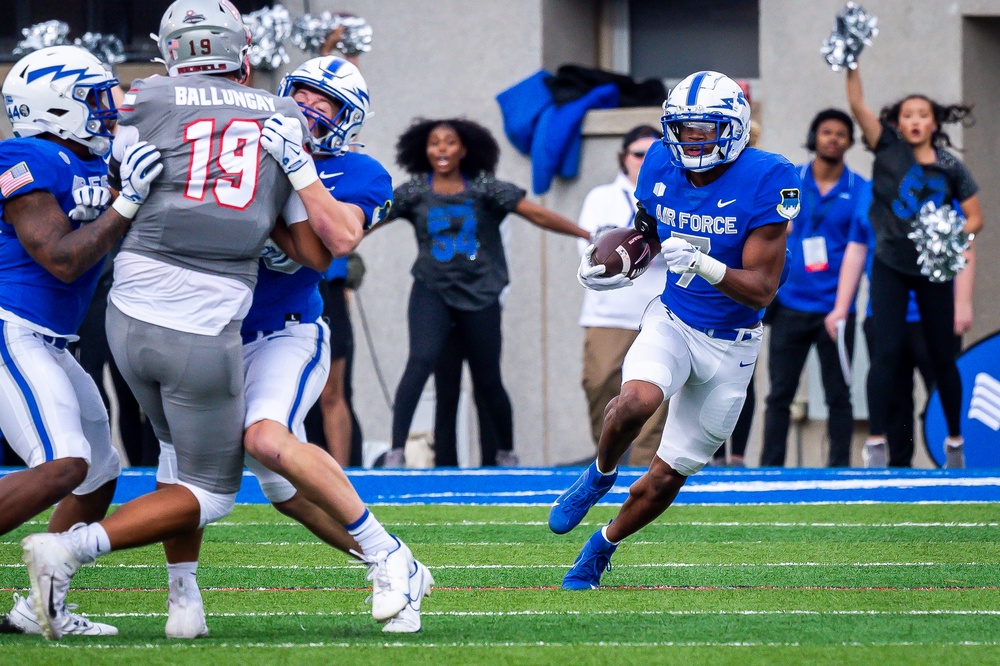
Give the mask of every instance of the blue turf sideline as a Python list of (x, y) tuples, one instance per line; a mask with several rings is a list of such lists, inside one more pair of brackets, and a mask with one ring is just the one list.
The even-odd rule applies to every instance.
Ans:
[[(1000, 502), (1000, 469), (974, 470), (941, 470), (785, 469), (765, 468), (758, 469), (722, 470), (707, 469), (690, 478), (676, 500), (676, 504), (776, 504), (886, 502)], [(362, 499), (373, 504), (548, 505), (579, 476), (582, 468), (516, 468), (512, 469), (369, 470), (347, 470)], [(151, 491), (155, 486), (155, 469), (133, 468), (122, 471), (114, 501), (120, 503)], [(645, 471), (637, 468), (622, 468), (616, 485), (600, 503), (619, 504), (626, 500), (629, 485)], [(254, 476), (246, 471), (236, 502), (246, 504), (267, 503)], [(17, 470), (13, 468), (0, 468), (0, 476)]]

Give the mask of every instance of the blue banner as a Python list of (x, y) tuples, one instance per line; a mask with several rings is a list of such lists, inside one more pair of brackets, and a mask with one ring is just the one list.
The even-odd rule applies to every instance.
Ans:
[[(961, 430), (965, 440), (965, 455), (967, 468), (1000, 468), (1000, 331), (968, 348), (959, 358), (957, 363), (962, 382), (963, 395), (961, 417)], [(945, 465), (943, 443), (948, 434), (947, 425), (937, 389), (930, 396), (924, 419), (924, 430), (928, 451), (932, 459), (940, 466)]]

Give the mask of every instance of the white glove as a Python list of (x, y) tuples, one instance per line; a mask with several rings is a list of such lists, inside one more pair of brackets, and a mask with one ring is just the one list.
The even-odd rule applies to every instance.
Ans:
[(122, 187), (120, 195), (112, 205), (117, 212), (128, 219), (133, 219), (139, 208), (148, 196), (152, 183), (162, 171), (163, 167), (159, 161), (161, 156), (156, 147), (143, 140), (129, 147), (126, 151), (120, 169)]
[(692, 274), (699, 275), (711, 284), (716, 285), (723, 279), (727, 268), (725, 264), (703, 253), (688, 241), (675, 237), (669, 237), (661, 243), (661, 252), (671, 272), (677, 274)]
[(73, 220), (87, 222), (94, 220), (98, 217), (107, 209), (111, 198), (110, 192), (107, 188), (100, 186), (84, 185), (73, 189), (73, 199), (77, 205), (68, 213), (68, 217)]
[(621, 274), (608, 277), (600, 277), (604, 272), (606, 268), (602, 265), (593, 266), (592, 257), (596, 246), (592, 244), (585, 249), (578, 271), (578, 280), (583, 287), (597, 291), (604, 291), (616, 289), (633, 285), (632, 280)]
[(260, 141), (260, 145), (277, 161), (297, 192), (319, 180), (313, 158), (303, 146), (303, 134), (301, 124), (295, 119), (276, 113), (265, 121)]

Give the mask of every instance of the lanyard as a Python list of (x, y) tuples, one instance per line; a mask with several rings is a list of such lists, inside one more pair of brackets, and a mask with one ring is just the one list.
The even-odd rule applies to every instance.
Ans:
[(630, 213), (629, 222), (633, 219), (637, 210), (636, 206), (633, 202), (632, 197), (629, 191), (625, 189), (621, 189), (624, 195), (629, 207)]
[[(810, 209), (809, 224), (803, 228), (803, 238), (809, 238), (816, 235), (819, 226), (825, 218), (834, 202), (839, 198), (839, 194), (834, 196), (834, 192), (839, 184), (839, 178), (838, 183), (834, 185), (827, 194), (828, 199), (819, 206), (814, 205)], [(816, 192), (821, 202), (824, 197), (819, 191), (818, 185), (813, 177), (812, 181), (816, 189)], [(803, 167), (800, 177), (804, 180), (809, 166), (808, 164)]]

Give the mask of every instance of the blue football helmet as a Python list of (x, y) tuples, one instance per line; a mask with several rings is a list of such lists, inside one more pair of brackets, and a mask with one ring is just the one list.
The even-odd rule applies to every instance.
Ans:
[(311, 130), (318, 125), (324, 130), (316, 140), (314, 153), (340, 155), (348, 150), (361, 130), (369, 111), (370, 101), (366, 83), (358, 68), (342, 58), (334, 56), (326, 56), (309, 60), (284, 77), (279, 85), (278, 94), (282, 96), (292, 96), (297, 88), (305, 87), (323, 95), (340, 108), (331, 119), (313, 108), (300, 104), (300, 108), (309, 121)]
[[(663, 105), (663, 114), (661, 121), (664, 133), (663, 143), (671, 150), (671, 163), (681, 168), (698, 172), (706, 171), (718, 165), (734, 161), (747, 145), (750, 137), (750, 106), (743, 91), (735, 81), (721, 73), (710, 71), (702, 71), (688, 76), (672, 89)], [(714, 139), (697, 142), (681, 142), (680, 129), (684, 123), (697, 123), (700, 128), (710, 131), (714, 128)], [(684, 149), (699, 145), (705, 152), (699, 155), (687, 155)]]

